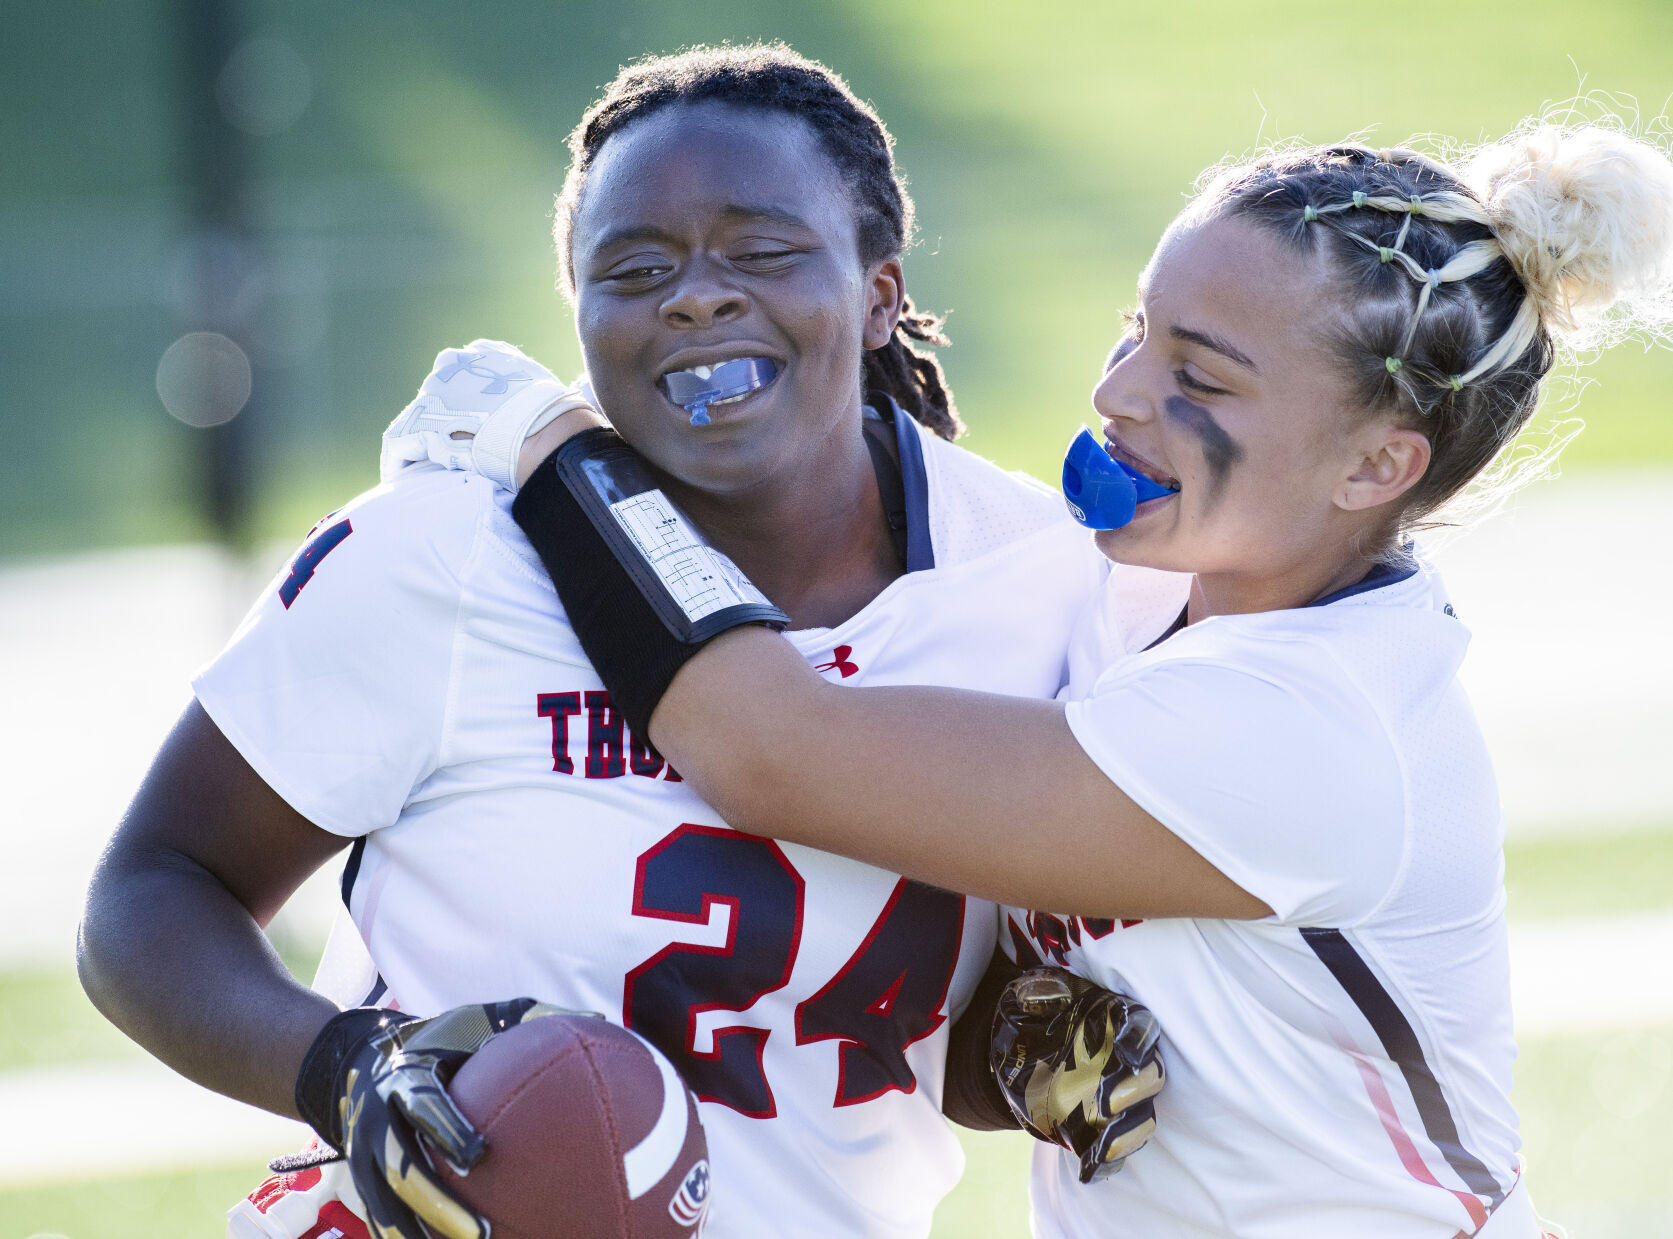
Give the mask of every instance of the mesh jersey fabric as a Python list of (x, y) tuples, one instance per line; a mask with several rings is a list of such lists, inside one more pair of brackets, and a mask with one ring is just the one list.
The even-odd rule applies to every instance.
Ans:
[(1364, 1237), (1476, 1234), (1499, 1206), (1532, 1220), (1519, 1179), (1517, 1121), (1508, 1100), (1513, 1055), (1502, 879), (1502, 815), (1488, 755), (1455, 674), (1468, 640), (1432, 567), (1414, 560), (1411, 571), (1321, 606), (1201, 620), (1147, 650), (1184, 603), (1190, 578), (1117, 567), (1105, 602), (1077, 642), (1067, 717), (1080, 745), (1125, 793), (1275, 912), (1262, 922), (1189, 919), (1098, 921), (1008, 908), (1006, 939), (1015, 953), (1062, 964), (1145, 1002), (1159, 1017), (1170, 1082), (1157, 1101), (1157, 1135), (1117, 1176), (1084, 1189), (1053, 1150), (1037, 1150), (1033, 1180), (1038, 1235), (1057, 1239), (1123, 1236)]
[[(416, 470), (327, 518), (194, 687), (205, 709), (254, 768), (299, 811), (324, 828), (358, 839), (346, 884), (353, 933), (335, 935), (323, 971), (341, 1002), (366, 1000), (355, 955), (377, 970), (375, 1001), (419, 1013), (524, 993), (629, 1023), (668, 1053), (701, 1098), (714, 1178), (709, 1237), (845, 1234), (890, 1239), (928, 1234), (933, 1207), (958, 1177), (963, 1158), (938, 1112), (947, 1023), (963, 1007), (993, 948), (994, 908), (825, 853), (733, 833), (617, 715), (565, 624), (549, 581), (510, 516), (508, 498), (467, 474)], [(1063, 684), (1068, 633), (1103, 581), (1103, 563), (1050, 495), (908, 425), (923, 453), (926, 490), (920, 519), (935, 540), (933, 567), (902, 576), (844, 624), (787, 634), (824, 676), (845, 684), (932, 683), (1049, 697)]]

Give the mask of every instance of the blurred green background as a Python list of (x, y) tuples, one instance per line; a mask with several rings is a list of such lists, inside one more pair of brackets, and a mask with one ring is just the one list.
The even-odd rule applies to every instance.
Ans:
[[(908, 287), (922, 306), (952, 311), (948, 366), (977, 451), (1048, 476), (1151, 246), (1201, 168), (1271, 138), (1331, 140), (1356, 132), (1392, 143), (1417, 132), (1488, 138), (1583, 85), (1636, 96), (1653, 115), (1673, 88), (1673, 6), (1662, 0), (1529, 0), (1516, 6), (1417, 0), (1394, 9), (1315, 2), (1001, 5), (933, 0), (910, 3), (490, 3), (242, 2), (244, 45), (218, 80), (218, 99), (246, 135), (254, 250), (247, 274), (222, 298), (246, 317), (255, 388), (245, 433), (257, 462), (253, 533), (290, 536), (375, 477), (374, 434), (408, 398), (439, 348), (481, 335), (510, 339), (565, 372), (578, 356), (554, 279), (548, 231), (568, 130), (621, 61), (696, 41), (776, 36), (840, 69), (891, 125), (920, 209), (922, 242), (907, 258)], [(168, 417), (155, 390), (158, 361), (175, 337), (195, 326), (188, 155), (178, 87), (189, 21), (159, 0), (8, 0), (0, 190), (5, 453), (0, 453), (0, 555), (200, 535), (197, 432)], [(1673, 423), (1659, 409), (1673, 359), (1622, 350), (1596, 369), (1574, 462), (1673, 458)]]
[[(236, 317), (252, 363), (253, 396), (236, 428), (254, 467), (241, 544), (295, 540), (317, 516), (376, 480), (376, 434), (408, 398), (438, 349), (483, 335), (511, 340), (565, 373), (578, 357), (549, 246), (551, 200), (563, 177), (566, 133), (622, 61), (700, 41), (780, 38), (839, 69), (890, 125), (919, 207), (921, 240), (907, 257), (908, 288), (921, 306), (951, 312), (946, 361), (975, 451), (1049, 477), (1151, 248), (1201, 168), (1275, 138), (1402, 140), (1417, 132), (1491, 139), (1550, 101), (1595, 88), (1636, 98), (1653, 117), (1673, 90), (1673, 6), (1662, 0), (1413, 1), (1399, 6), (1178, 0), (1165, 4), (805, 3), (783, 6), (748, 0), (445, 4), (437, 0), (245, 0), (216, 88), (217, 106), (244, 136), (251, 245), (241, 274), (211, 298)], [(217, 435), (171, 418), (157, 392), (158, 361), (181, 334), (208, 326), (194, 266), (214, 242), (193, 228), (192, 140), (180, 86), (195, 27), (187, 6), (147, 0), (6, 0), (7, 72), (0, 76), (0, 393), (0, 568), (94, 547), (201, 540), (215, 532), (205, 510), (205, 464)], [(1666, 1177), (1669, 1028), (1543, 1036), (1526, 1042), (1517, 1084), (1538, 1201), (1583, 1236), (1673, 1234)], [(254, 1166), (0, 1187), (0, 1236), (215, 1235), (228, 1202), (253, 1184)], [(1561, 919), (1673, 907), (1673, 822), (1615, 837), (1606, 823), (1583, 822), (1586, 838), (1514, 843), (1509, 853), (1514, 915)], [(1673, 356), (1622, 348), (1592, 369), (1570, 471), (1673, 466), (1673, 423), (1664, 410)], [(124, 1061), (139, 1053), (92, 1014), (65, 968), (0, 967), (0, 1042), (15, 1067)], [(941, 1214), (937, 1236), (1024, 1234), (1021, 1137), (972, 1139), (972, 1173)], [(304, 974), (318, 942), (290, 944)]]

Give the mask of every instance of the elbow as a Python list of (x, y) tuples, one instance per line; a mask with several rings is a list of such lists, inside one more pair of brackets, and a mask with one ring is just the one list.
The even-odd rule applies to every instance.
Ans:
[(125, 972), (122, 958), (123, 946), (133, 940), (133, 933), (124, 931), (122, 908), (133, 902), (127, 893), (137, 877), (120, 841), (113, 841), (99, 859), (91, 877), (75, 939), (75, 960), (79, 982), (92, 1005), (109, 1018), (119, 998), (116, 986)]
[(100, 967), (101, 955), (96, 928), (85, 913), (77, 929), (75, 945), (75, 959), (78, 978), (85, 995), (96, 1010), (109, 1017), (109, 997), (105, 982), (105, 971)]
[[(699, 790), (734, 829), (762, 835), (785, 836), (785, 826), (801, 816), (803, 798), (808, 791), (808, 765), (821, 760), (811, 746), (810, 729), (816, 726), (815, 695), (797, 691), (793, 708), (779, 702), (772, 711), (739, 711), (716, 735), (716, 741), (694, 775)], [(816, 680), (811, 687), (816, 690), (828, 688)]]
[(784, 819), (788, 805), (792, 804), (794, 788), (785, 785), (779, 762), (775, 760), (770, 749), (764, 749), (750, 736), (739, 737), (727, 756), (709, 764), (709, 770), (695, 780), (700, 792), (733, 828), (751, 834), (776, 835), (775, 825)]

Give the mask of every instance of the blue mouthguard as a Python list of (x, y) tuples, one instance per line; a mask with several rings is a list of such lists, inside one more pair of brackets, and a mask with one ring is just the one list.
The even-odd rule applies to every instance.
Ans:
[(777, 376), (777, 367), (771, 360), (764, 358), (741, 358), (726, 363), (716, 368), (705, 381), (689, 371), (672, 372), (664, 378), (669, 399), (689, 412), (691, 426), (702, 426), (710, 423), (707, 407), (711, 404), (746, 394), (770, 383)]
[(1071, 441), (1064, 458), (1062, 486), (1069, 510), (1076, 521), (1092, 530), (1108, 530), (1120, 528), (1133, 520), (1138, 503), (1178, 492), (1178, 488), (1162, 486), (1110, 455), (1087, 428), (1082, 427)]

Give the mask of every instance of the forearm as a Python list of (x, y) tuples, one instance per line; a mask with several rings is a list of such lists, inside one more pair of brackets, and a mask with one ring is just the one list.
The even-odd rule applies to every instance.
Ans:
[(676, 675), (653, 715), (650, 738), (682, 775), (737, 828), (822, 848), (930, 883), (1007, 904), (1096, 917), (1264, 916), (1271, 910), (1238, 887), (1118, 789), (1079, 748), (1059, 703), (945, 688), (903, 687), (846, 688), (824, 682), (786, 641), (759, 628), (740, 628), (712, 641)]
[[(1000, 902), (1095, 917), (1264, 916), (1271, 910), (1234, 884), (1122, 791), (1084, 752), (1057, 702), (941, 688), (872, 687), (844, 689), (821, 680), (791, 645), (758, 626), (787, 619), (752, 590), (730, 589), (738, 601), (702, 619), (730, 629), (711, 639), (630, 538), (622, 538), (616, 495), (649, 495), (646, 469), (616, 437), (601, 431), (567, 442), (520, 493), (512, 512), (542, 556), (573, 628), (613, 696), (614, 705), (734, 827), (836, 852), (916, 879)], [(688, 535), (673, 514), (666, 519), (676, 544)]]
[[(1076, 815), (1042, 803), (1039, 789), (1063, 755), (1016, 726), (1023, 717), (1060, 740), (1079, 758), (1057, 704), (946, 689), (908, 688), (847, 689), (824, 683), (784, 640), (758, 629), (739, 629), (710, 644), (677, 675), (652, 719), (652, 740), (670, 761), (736, 828), (822, 847), (928, 882), (1002, 902), (1064, 910), (1061, 865), (1037, 866), (1049, 881), (1042, 887), (1028, 856), (1027, 830), (1046, 813), (1071, 821)], [(1054, 797), (1061, 803), (1076, 793), (1068, 780), (1057, 779)]]
[(285, 1116), (296, 1117), (293, 1090), (298, 1067), (312, 1038), (337, 1009), (333, 1003), (294, 980), (248, 911), (217, 879), (187, 858), (112, 848), (95, 874), (78, 940), (78, 970), (93, 1004), (126, 1034), (175, 1070), (210, 1089)]
[(313, 1037), (337, 1008), (292, 979), (261, 930), (305, 878), (347, 843), (309, 823), (262, 781), (194, 701), (169, 735), (94, 872), (78, 940), (78, 968), (90, 999), (117, 1026), (168, 1065), (211, 1089), (286, 1116), (295, 1116), (293, 1088), (298, 1067)]

